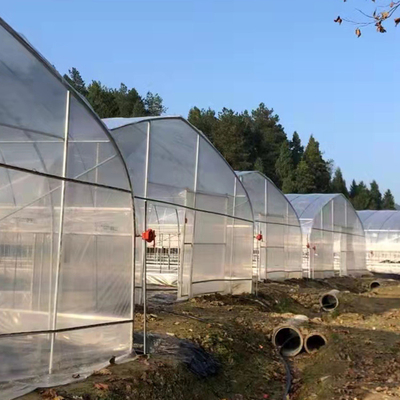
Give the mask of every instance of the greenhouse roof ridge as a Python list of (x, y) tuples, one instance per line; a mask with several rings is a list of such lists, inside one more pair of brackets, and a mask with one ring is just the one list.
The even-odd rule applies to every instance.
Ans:
[(365, 230), (382, 230), (386, 229), (391, 230), (394, 228), (400, 227), (400, 210), (363, 210), (359, 211), (356, 211), (363, 224)]
[(128, 118), (126, 117), (119, 117), (107, 118), (101, 119), (111, 131), (112, 130), (126, 126), (146, 121), (165, 119), (185, 119), (179, 115), (166, 115), (162, 116), (155, 116), (133, 117)]
[[(315, 215), (319, 212), (319, 210), (332, 200), (337, 197), (344, 197), (348, 202), (348, 200), (343, 194), (339, 193), (334, 194), (320, 193), (313, 193), (311, 194), (285, 194), (286, 198), (288, 199), (295, 209), (300, 219), (313, 219)], [(311, 210), (309, 209), (313, 207), (313, 211), (309, 213), (306, 212)]]

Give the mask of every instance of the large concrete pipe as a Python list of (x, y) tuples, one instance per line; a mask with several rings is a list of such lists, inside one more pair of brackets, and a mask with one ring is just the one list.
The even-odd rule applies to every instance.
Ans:
[(381, 284), (379, 281), (375, 280), (371, 282), (369, 286), (371, 290), (373, 290), (378, 288), (382, 285)]
[(300, 353), (303, 347), (303, 337), (299, 329), (292, 325), (282, 325), (275, 329), (273, 335), (272, 340), (273, 344), (277, 347), (283, 356), (292, 357)]
[(312, 332), (307, 335), (304, 340), (304, 347), (307, 353), (312, 353), (318, 351), (319, 349), (327, 344), (327, 340), (325, 336), (322, 334), (318, 332)]
[(338, 307), (339, 303), (339, 297), (340, 291), (338, 290), (332, 290), (328, 292), (323, 294), (320, 298), (320, 305), (323, 310), (326, 311), (330, 312), (334, 310)]

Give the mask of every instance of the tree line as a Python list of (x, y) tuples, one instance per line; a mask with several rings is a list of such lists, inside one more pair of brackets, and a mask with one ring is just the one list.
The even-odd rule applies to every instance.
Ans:
[[(220, 112), (210, 109), (202, 109), (195, 107), (189, 110), (188, 121), (203, 132), (235, 170), (243, 171), (250, 170), (257, 170), (265, 174), (285, 193), (343, 193), (352, 203), (357, 210), (371, 209), (375, 210), (386, 209), (395, 209), (395, 200), (389, 188), (382, 196), (377, 182), (373, 180), (369, 187), (361, 180), (358, 184), (354, 179), (348, 189), (339, 167), (333, 173), (333, 160), (326, 160), (315, 137), (311, 135), (305, 148), (297, 132), (288, 138), (277, 114), (262, 102), (255, 110), (238, 112), (224, 107)], [(91, 105), (100, 118), (123, 117), (158, 116), (167, 111), (159, 94), (148, 93), (143, 97), (133, 88), (129, 89), (123, 82), (118, 89), (109, 88), (94, 80), (87, 86), (77, 68), (73, 68), (64, 77)]]

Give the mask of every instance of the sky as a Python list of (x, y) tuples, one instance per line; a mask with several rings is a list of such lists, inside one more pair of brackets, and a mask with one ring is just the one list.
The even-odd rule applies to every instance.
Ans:
[(397, 178), (400, 158), (400, 51), (400, 26), (395, 30), (393, 21), (387, 21), (387, 34), (378, 34), (373, 26), (362, 30), (362, 37), (356, 38), (352, 24), (339, 25), (332, 22), (338, 15), (359, 21), (363, 18), (354, 8), (370, 6), (365, 0), (208, 0), (15, 0), (0, 0), (0, 16), (18, 32), (23, 34), (62, 74), (72, 67), (78, 68), (87, 83), (95, 79), (110, 87), (118, 87), (122, 81), (129, 87), (134, 87), (144, 96), (148, 90), (160, 94), (170, 114), (187, 116), (189, 109), (194, 106), (219, 110), (225, 107), (239, 111), (255, 109), (261, 101), (278, 114), (288, 136), (296, 130), (305, 144), (312, 133), (317, 138), (326, 158), (331, 159), (340, 167), (349, 186), (352, 179), (370, 181), (376, 178), (382, 192), (390, 188), (400, 204), (400, 183)]

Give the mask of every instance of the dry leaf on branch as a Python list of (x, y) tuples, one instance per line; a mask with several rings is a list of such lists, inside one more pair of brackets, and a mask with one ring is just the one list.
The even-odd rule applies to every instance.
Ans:
[(355, 33), (357, 36), (358, 37), (362, 36), (361, 35), (361, 31), (358, 27), (355, 31)]
[(395, 22), (395, 26), (398, 26), (396, 25), (400, 24), (400, 18), (397, 18), (393, 21)]
[(342, 22), (342, 20), (340, 16), (339, 16), (335, 19), (334, 20), (335, 23), (339, 23), (339, 26)]

